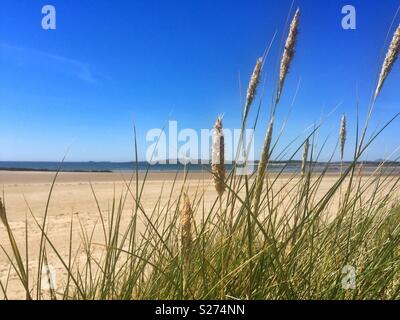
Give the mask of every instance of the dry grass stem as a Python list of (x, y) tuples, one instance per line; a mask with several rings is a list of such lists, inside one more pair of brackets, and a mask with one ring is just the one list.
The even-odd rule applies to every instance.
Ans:
[(304, 144), (303, 156), (302, 157), (301, 174), (303, 176), (305, 174), (307, 161), (308, 156), (309, 144), (309, 139), (307, 138)]
[(260, 159), (259, 165), (258, 165), (254, 197), (253, 204), (254, 211), (257, 212), (258, 208), (263, 187), (263, 183), (267, 166), (269, 159), (270, 147), (272, 138), (273, 126), (274, 119), (271, 118), (267, 131)]
[(7, 226), (7, 221), (6, 212), (5, 205), (4, 207), (1, 197), (0, 200), (0, 218), (2, 222), (5, 225), (3, 226)]

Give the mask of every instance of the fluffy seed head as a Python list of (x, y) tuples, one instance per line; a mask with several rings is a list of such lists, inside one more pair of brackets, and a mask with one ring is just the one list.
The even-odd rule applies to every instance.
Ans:
[(193, 214), (188, 195), (185, 193), (183, 193), (183, 205), (180, 212), (180, 217), (181, 239), (181, 253), (182, 257), (183, 277), (183, 289), (185, 293), (186, 291), (187, 284), (187, 280), (189, 269), (191, 256), (192, 244), (192, 218)]
[(304, 144), (304, 147), (302, 161), (301, 171), (301, 175), (304, 175), (305, 173), (306, 164), (308, 156), (309, 144), (309, 139), (307, 138)]
[(392, 68), (399, 55), (400, 51), (400, 25), (399, 25), (396, 30), (395, 32), (387, 53), (381, 70), (379, 79), (375, 94), (375, 99), (376, 99), (380, 92), (382, 87)]
[(293, 19), (291, 23), (289, 32), (288, 37), (286, 41), (285, 47), (280, 66), (280, 72), (279, 83), (276, 101), (278, 102), (280, 98), (285, 79), (289, 70), (292, 61), (295, 53), (295, 48), (298, 32), (299, 19), (300, 13), (299, 9), (297, 9)]
[(216, 121), (213, 133), (212, 144), (212, 171), (215, 189), (220, 197), (222, 196), (225, 190), (225, 177), (224, 154), (224, 136), (222, 128), (222, 120), (219, 116)]
[(341, 160), (343, 160), (344, 150), (346, 139), (346, 116), (347, 115), (343, 114), (341, 119), (340, 132), (339, 131), (340, 142)]
[(250, 106), (252, 103), (256, 95), (256, 91), (259, 83), (263, 60), (261, 56), (260, 58), (258, 58), (254, 69), (251, 77), (247, 91), (246, 100), (244, 111), (244, 115), (243, 118), (246, 119), (249, 111)]
[(265, 138), (260, 160), (257, 171), (255, 190), (254, 196), (253, 205), (255, 212), (257, 212), (260, 200), (264, 179), (266, 169), (269, 159), (270, 147), (272, 138), (273, 126), (274, 118), (272, 117), (269, 124)]
[(7, 223), (6, 210), (4, 206), (1, 197), (0, 199), (0, 219), (5, 226), (7, 225)]

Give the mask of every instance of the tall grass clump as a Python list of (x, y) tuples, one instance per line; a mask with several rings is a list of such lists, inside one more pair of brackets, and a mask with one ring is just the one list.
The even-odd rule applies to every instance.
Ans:
[[(359, 120), (352, 126), (344, 115), (337, 125), (340, 129), (338, 136), (333, 137), (341, 150), (327, 148), (325, 142), (320, 146), (317, 142), (323, 122), (317, 123), (304, 139), (295, 139), (278, 153), (281, 134), (273, 142), (273, 135), (276, 112), (294, 55), (300, 21), (300, 11), (296, 10), (291, 24), (280, 64), (280, 74), (273, 97), (272, 108), (257, 170), (249, 176), (235, 177), (236, 167), (228, 171), (224, 165), (224, 143), (221, 117), (217, 119), (214, 130), (211, 167), (205, 166), (210, 175), (199, 183), (188, 178), (190, 171), (178, 172), (169, 189), (164, 187), (152, 204), (144, 201), (150, 167), (140, 177), (137, 167), (125, 184), (120, 196), (115, 195), (109, 207), (103, 209), (98, 200), (95, 187), (90, 185), (98, 211), (98, 224), (89, 232), (82, 226), (80, 251), (75, 253), (72, 248), (74, 219), (71, 218), (68, 252), (59, 252), (47, 230), (48, 221), (39, 222), (31, 210), (31, 216), (43, 240), (37, 260), (57, 264), (63, 272), (62, 283), (52, 292), (45, 292), (39, 287), (40, 279), (33, 277), (40, 271), (28, 266), (28, 254), (24, 258), (18, 247), (12, 224), (8, 222), (5, 203), (0, 201), (1, 231), (7, 230), (10, 246), (0, 245), (7, 256), (13, 273), (17, 274), (24, 298), (82, 299), (400, 299), (400, 204), (398, 200), (398, 184), (400, 177), (396, 166), (388, 166), (384, 160), (371, 170), (367, 170), (362, 164), (363, 155), (389, 125), (398, 117), (397, 113), (368, 136), (368, 123), (373, 109), (369, 105), (364, 128), (359, 126)], [(385, 59), (377, 88), (371, 94), (375, 103), (398, 55), (399, 29), (397, 29)], [(253, 101), (266, 58), (258, 60), (249, 84), (242, 122), (242, 131)], [(1, 297), (9, 298), (7, 287), (10, 276), (0, 279)], [(301, 170), (289, 170), (290, 160), (296, 160), (301, 157)], [(271, 172), (271, 160), (285, 160), (279, 170)], [(330, 173), (337, 165), (335, 158), (341, 159), (340, 172)], [(345, 144), (347, 154), (354, 154), (352, 159), (344, 161)], [(93, 241), (95, 231), (101, 235), (102, 241)], [(126, 213), (127, 199), (131, 199), (133, 204)], [(356, 277), (349, 279), (347, 270), (353, 270)], [(348, 138), (350, 134), (356, 136), (352, 147)], [(137, 158), (137, 143), (135, 138), (135, 153)], [(322, 162), (322, 156), (331, 160)]]

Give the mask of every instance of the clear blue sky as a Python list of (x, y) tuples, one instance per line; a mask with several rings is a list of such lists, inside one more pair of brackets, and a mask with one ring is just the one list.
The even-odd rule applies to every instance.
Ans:
[[(241, 78), (244, 91), (256, 60), (263, 52), (276, 29), (278, 34), (267, 63), (263, 77), (266, 81), (266, 99), (270, 101), (274, 67), (281, 54), (280, 41), (291, 0), (228, 1), (208, 0), (195, 1), (83, 0), (66, 1), (56, 0), (0, 0), (0, 160), (60, 160), (70, 146), (68, 161), (125, 161), (133, 159), (133, 138), (132, 121), (136, 122), (141, 158), (146, 150), (145, 135), (150, 128), (163, 127), (168, 120), (177, 120), (180, 128), (210, 128), (218, 114), (224, 113), (224, 125), (231, 128), (240, 127), (240, 116), (238, 73)], [(327, 114), (339, 103), (339, 108), (326, 119), (319, 141), (330, 135), (328, 147), (335, 144), (341, 113), (347, 112), (350, 137), (354, 135), (356, 88), (358, 83), (362, 115), (365, 115), (377, 68), (379, 55), (392, 18), (400, 4), (399, 0), (372, 1), (358, 0), (345, 1), (299, 0), (294, 2), (302, 11), (297, 52), (288, 77), (279, 109), (279, 125), (286, 116), (300, 77), (302, 82), (280, 146), (284, 146), (297, 136), (304, 136), (304, 130), (323, 113)], [(383, 122), (400, 109), (400, 60), (385, 85), (377, 106), (373, 126)], [(400, 121), (394, 123), (370, 150), (366, 156), (371, 160), (386, 156), (399, 144), (398, 133)], [(41, 7), (46, 4), (53, 4), (57, 10), (57, 30), (44, 31), (41, 27)], [(341, 26), (341, 8), (346, 4), (354, 5), (357, 11), (357, 30), (343, 30)], [(261, 146), (268, 117), (268, 104), (263, 104), (256, 139), (256, 148)]]

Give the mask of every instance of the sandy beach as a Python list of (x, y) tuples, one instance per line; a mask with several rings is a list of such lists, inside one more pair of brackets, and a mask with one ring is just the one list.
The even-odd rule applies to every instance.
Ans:
[(376, 1), (358, 1), (355, 5), (332, 1), (279, 1), (236, 2), (122, 1), (117, 4), (105, 0), (46, 4), (33, 1), (4, 1), (0, 21), (1, 117), (0, 188), (0, 300), (161, 300), (163, 311), (148, 309), (152, 317), (191, 315), (252, 315), (254, 310), (229, 310), (230, 304), (203, 304), (216, 310), (167, 305), (162, 301), (230, 301), (237, 307), (252, 300), (400, 300), (400, 149), (397, 137), (400, 113), (397, 106), (399, 79), (400, 35), (400, 0), (385, 0), (385, 7)]
[[(68, 252), (71, 218), (73, 218), (73, 251), (80, 250), (82, 227), (90, 234), (94, 227), (99, 225), (99, 211), (91, 188), (91, 184), (102, 212), (106, 218), (114, 197), (119, 200), (121, 195), (125, 195), (129, 182), (132, 178), (132, 189), (134, 188), (135, 180), (131, 173), (79, 173), (65, 172), (59, 174), (53, 189), (48, 209), (47, 231), (51, 240), (59, 251), (66, 257)], [(33, 218), (32, 213), (40, 222), (44, 214), (55, 172), (23, 172), (1, 171), (0, 180), (9, 222), (14, 232), (21, 251), (25, 253), (25, 217), (28, 217), (29, 266), (31, 270), (37, 268), (37, 257), (41, 233)], [(161, 204), (167, 200), (174, 185), (174, 193), (178, 194), (182, 186), (184, 177), (183, 173), (169, 172), (152, 172), (147, 175), (142, 197), (142, 205), (145, 210), (151, 210), (160, 198)], [(201, 189), (205, 191), (206, 206), (215, 198), (210, 175), (206, 172), (193, 172), (188, 175), (185, 184), (188, 188), (189, 193)], [(9, 297), (20, 297), (22, 290), (15, 273), (11, 272), (8, 293)], [(4, 252), (0, 252), (0, 276), (2, 280), (6, 279), (9, 270), (10, 264)], [(133, 205), (133, 198), (128, 194), (124, 208), (122, 224), (126, 223), (131, 216)], [(0, 244), (9, 250), (9, 243), (5, 227), (0, 225)], [(49, 250), (49, 264), (62, 269), (57, 257)], [(100, 228), (96, 228), (93, 234), (93, 241), (102, 243), (102, 234)], [(139, 183), (142, 183), (145, 173), (141, 172), (139, 176)]]

